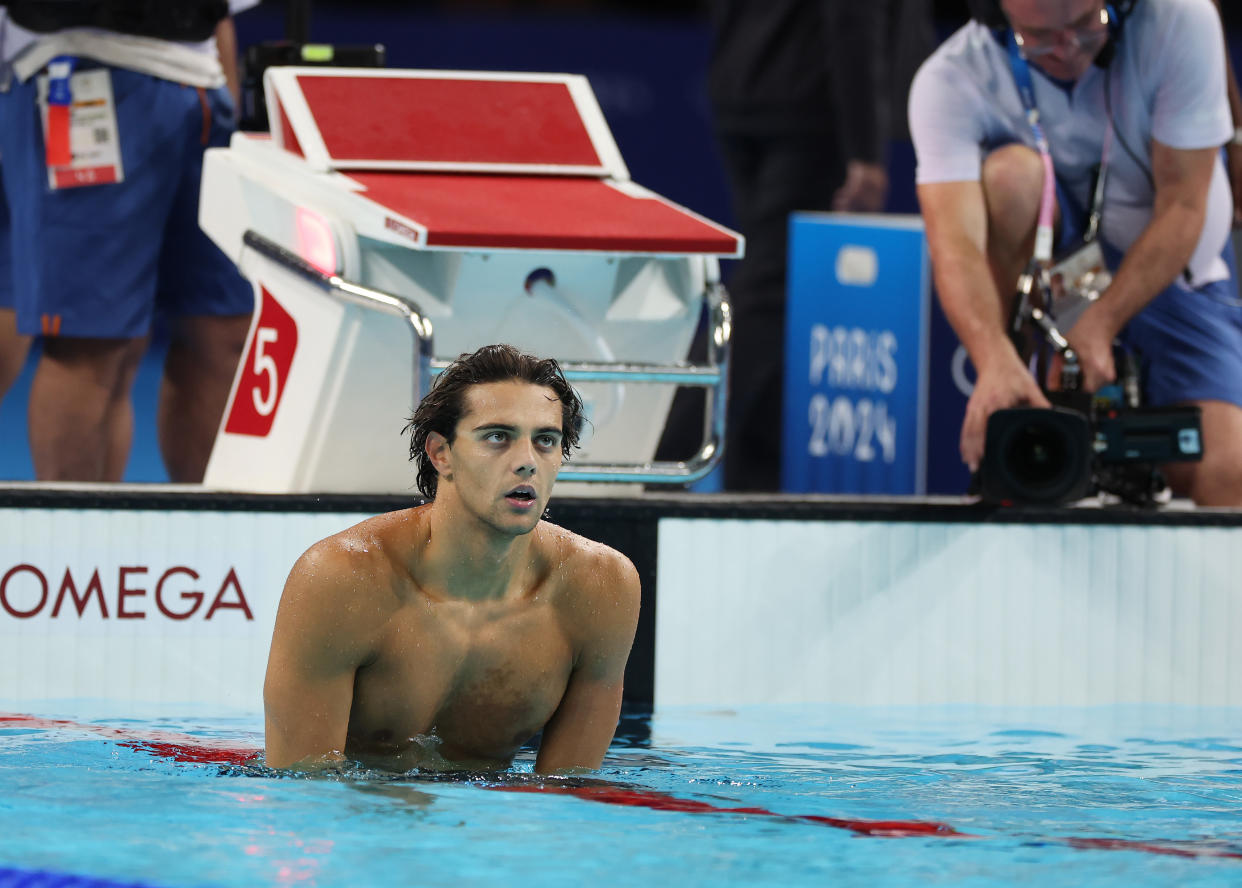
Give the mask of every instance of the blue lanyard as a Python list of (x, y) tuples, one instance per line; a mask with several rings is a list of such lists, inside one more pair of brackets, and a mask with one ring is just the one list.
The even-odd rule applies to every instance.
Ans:
[(1037, 148), (1041, 154), (1050, 153), (1049, 146), (1039, 121), (1039, 115), (1029, 63), (1023, 55), (1015, 33), (1012, 28), (1007, 31), (1007, 49), (1014, 81), (1024, 108), (1027, 120), (1035, 138)]
[[(1028, 122), (1044, 167), (1045, 178), (1035, 245), (1035, 261), (1042, 264), (1050, 262), (1052, 254), (1052, 230), (1055, 196), (1054, 171), (1050, 147), (1041, 124), (1029, 63), (1022, 53), (1015, 32), (1009, 28), (1006, 44), (1013, 76)], [(1104, 188), (1113, 132), (1112, 120), (1110, 116), (1105, 134), (1099, 171), (1097, 178), (1084, 239), (1088, 241), (1093, 240), (1098, 232), (1102, 209)]]
[(1014, 79), (1042, 162), (1044, 177), (1036, 234), (1033, 261), (1047, 268), (1052, 259), (1055, 194), (1054, 168), (1049, 144), (1040, 123), (1029, 64), (1022, 54), (1012, 27), (1008, 32), (1007, 47)]

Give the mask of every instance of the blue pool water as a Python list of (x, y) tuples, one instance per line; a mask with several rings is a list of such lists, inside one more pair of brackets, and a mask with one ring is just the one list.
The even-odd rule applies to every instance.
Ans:
[[(448, 780), (354, 772), (333, 779), (277, 778), (260, 767), (185, 760), (261, 744), (260, 717), (191, 717), (153, 708), (136, 718), (110, 717), (108, 706), (61, 703), (23, 709), (74, 722), (0, 720), (0, 866), (166, 886), (450, 884), (909, 885), (941, 884), (1242, 885), (1242, 713), (1235, 709), (1128, 707), (1057, 710), (946, 708), (754, 707), (731, 711), (659, 710), (655, 715), (629, 714), (602, 770), (590, 782), (533, 778), (531, 753), (521, 754), (511, 774)], [(918, 821), (928, 828), (896, 828), (876, 821)]]

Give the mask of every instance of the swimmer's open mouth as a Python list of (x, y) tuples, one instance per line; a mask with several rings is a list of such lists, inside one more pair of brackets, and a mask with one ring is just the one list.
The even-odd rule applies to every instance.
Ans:
[(532, 501), (536, 498), (534, 488), (528, 485), (523, 485), (510, 490), (505, 496), (509, 499), (514, 499), (524, 501)]

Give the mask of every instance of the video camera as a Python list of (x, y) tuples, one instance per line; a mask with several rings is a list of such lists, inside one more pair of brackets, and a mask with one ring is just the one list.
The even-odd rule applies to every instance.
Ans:
[[(1115, 345), (1116, 383), (1093, 394), (1081, 391), (1079, 359), (1056, 325), (1059, 318), (1068, 326), (1112, 281), (1100, 260), (1087, 268), (1074, 265), (1072, 259), (1045, 271), (1028, 269), (1020, 280), (1009, 332), (1022, 354), (1032, 340), (1044, 359), (1052, 349), (1063, 356), (1060, 391), (1044, 391), (1053, 408), (1010, 408), (992, 413), (987, 424), (984, 453), (977, 479), (981, 499), (994, 503), (1061, 504), (1100, 493), (1113, 494), (1128, 504), (1153, 507), (1167, 486), (1158, 468), (1162, 463), (1202, 460), (1200, 410), (1196, 407), (1141, 407), (1139, 358), (1135, 353)], [(1037, 304), (1037, 292), (1056, 315), (1054, 319)], [(1036, 362), (1041, 383), (1046, 377), (1043, 359)]]

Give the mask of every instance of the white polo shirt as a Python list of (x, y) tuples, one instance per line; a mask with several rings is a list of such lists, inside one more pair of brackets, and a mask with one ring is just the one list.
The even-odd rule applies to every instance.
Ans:
[[(1109, 162), (1101, 228), (1104, 240), (1126, 251), (1146, 228), (1152, 213), (1151, 139), (1180, 150), (1219, 147), (1232, 138), (1233, 126), (1227, 98), (1223, 33), (1218, 13), (1209, 0), (1138, 0), (1124, 27), (1108, 72), (1094, 65), (1068, 90), (1031, 65), (1035, 96), (1059, 181), (1083, 207), (1089, 206), (1092, 168), (1100, 162), (1107, 121), (1105, 90), (1108, 86), (1115, 132)], [(919, 69), (909, 96), (909, 124), (917, 155), (917, 183), (979, 181), (983, 157), (996, 146), (1017, 142), (1036, 147), (1015, 82), (1007, 49), (987, 27), (973, 21), (954, 33)], [(1229, 273), (1220, 255), (1231, 231), (1232, 199), (1224, 165), (1218, 157), (1210, 188), (1205, 225), (1188, 267), (1196, 285), (1226, 278)], [(1122, 140), (1138, 157), (1137, 163), (1118, 141)]]

